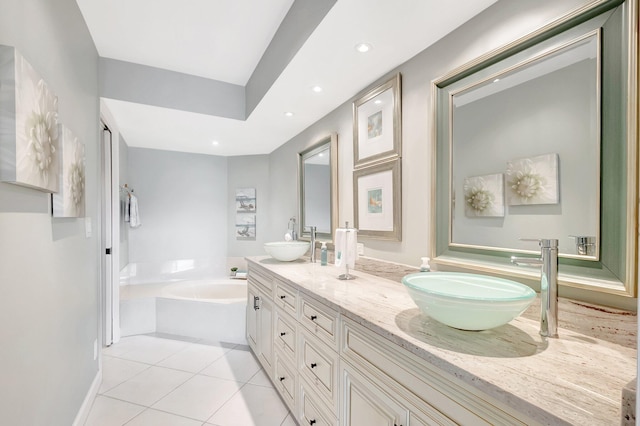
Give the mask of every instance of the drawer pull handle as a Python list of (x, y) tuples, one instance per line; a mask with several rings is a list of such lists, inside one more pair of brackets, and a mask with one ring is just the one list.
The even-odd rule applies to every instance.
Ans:
[(260, 308), (259, 304), (260, 300), (259, 296), (254, 296), (254, 307), (253, 305), (254, 310), (259, 310)]
[(310, 420), (309, 423), (310, 425), (314, 425), (316, 422), (315, 418), (314, 420)]
[[(285, 380), (285, 377), (281, 377), (280, 376), (279, 381), (281, 381), (281, 382)], [(396, 426), (398, 425), (393, 425)]]
[(285, 336), (286, 334), (286, 332), (282, 332), (281, 331), (280, 336)]
[(282, 295), (281, 294), (280, 299), (285, 299), (286, 297), (286, 295)]
[(311, 315), (310, 318), (313, 322), (314, 321), (317, 319), (317, 316), (315, 315)]
[(317, 363), (312, 363), (311, 362), (310, 367), (313, 368), (317, 367)]

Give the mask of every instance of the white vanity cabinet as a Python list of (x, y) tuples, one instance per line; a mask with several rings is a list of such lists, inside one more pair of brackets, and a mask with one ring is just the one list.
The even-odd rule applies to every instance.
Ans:
[(262, 364), (266, 372), (271, 376), (273, 372), (273, 328), (274, 306), (272, 298), (272, 280), (267, 276), (261, 276), (256, 274), (249, 278), (248, 287), (247, 310), (247, 340), (250, 346)]
[(502, 404), (465, 384), (379, 334), (348, 318), (349, 310), (342, 314), (314, 297), (314, 291), (300, 287), (263, 268), (253, 268), (250, 262), (249, 277), (249, 304), (247, 308), (247, 338), (251, 347), (300, 425), (326, 426), (416, 426), (470, 424), (477, 425), (516, 425), (535, 424)]

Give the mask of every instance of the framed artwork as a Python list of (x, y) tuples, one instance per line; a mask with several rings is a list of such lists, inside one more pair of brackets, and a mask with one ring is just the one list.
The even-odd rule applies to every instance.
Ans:
[(399, 73), (390, 80), (370, 90), (353, 103), (354, 161), (354, 168), (362, 167), (401, 156), (401, 77)]
[(236, 188), (236, 210), (235, 233), (237, 240), (256, 240), (256, 188)]
[(60, 171), (58, 121), (58, 99), (35, 69), (12, 47), (0, 45), (0, 122), (0, 151), (2, 155), (0, 162), (0, 180), (25, 186), (51, 193), (58, 192)]
[(71, 131), (65, 125), (59, 125), (59, 133), (62, 163), (61, 172), (59, 177), (61, 184), (59, 193), (52, 195), (53, 217), (85, 217), (85, 147)]
[(401, 162), (399, 158), (394, 160), (355, 170), (353, 174), (354, 184), (354, 205), (355, 227), (358, 231), (358, 236), (380, 239), (401, 241)]
[(507, 193), (508, 205), (512, 206), (525, 205), (550, 204), (555, 204), (559, 203), (559, 158), (558, 154), (552, 153), (529, 158), (525, 158), (508, 161), (507, 166)]
[(464, 192), (465, 212), (465, 216), (470, 217), (505, 217), (504, 192), (504, 176), (501, 172), (500, 174), (494, 174), (465, 178), (463, 188)]
[(255, 188), (237, 188), (236, 191), (236, 212), (241, 213), (245, 213), (256, 212), (256, 192)]

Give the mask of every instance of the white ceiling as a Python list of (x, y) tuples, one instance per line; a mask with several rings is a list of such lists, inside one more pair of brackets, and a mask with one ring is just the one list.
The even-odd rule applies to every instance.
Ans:
[[(242, 155), (270, 153), (389, 71), (412, 57), (496, 1), (492, 0), (459, 0), (445, 2), (441, 0), (338, 0), (271, 87), (246, 121), (229, 119), (109, 99), (105, 102), (125, 140), (131, 146), (220, 155)], [(100, 56), (171, 70), (241, 85), (245, 85), (294, 0), (250, 0), (77, 0)], [(365, 55), (356, 51), (354, 46), (361, 42), (370, 43), (374, 48)], [(311, 89), (316, 84), (323, 88), (322, 93), (314, 93)], [(294, 113), (294, 117), (285, 117), (286, 110)]]

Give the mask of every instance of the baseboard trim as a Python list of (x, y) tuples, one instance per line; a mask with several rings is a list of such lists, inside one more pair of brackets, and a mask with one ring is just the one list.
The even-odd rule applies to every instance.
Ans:
[(73, 423), (73, 426), (83, 426), (87, 419), (93, 403), (102, 382), (102, 369), (99, 369), (89, 389), (79, 410)]

